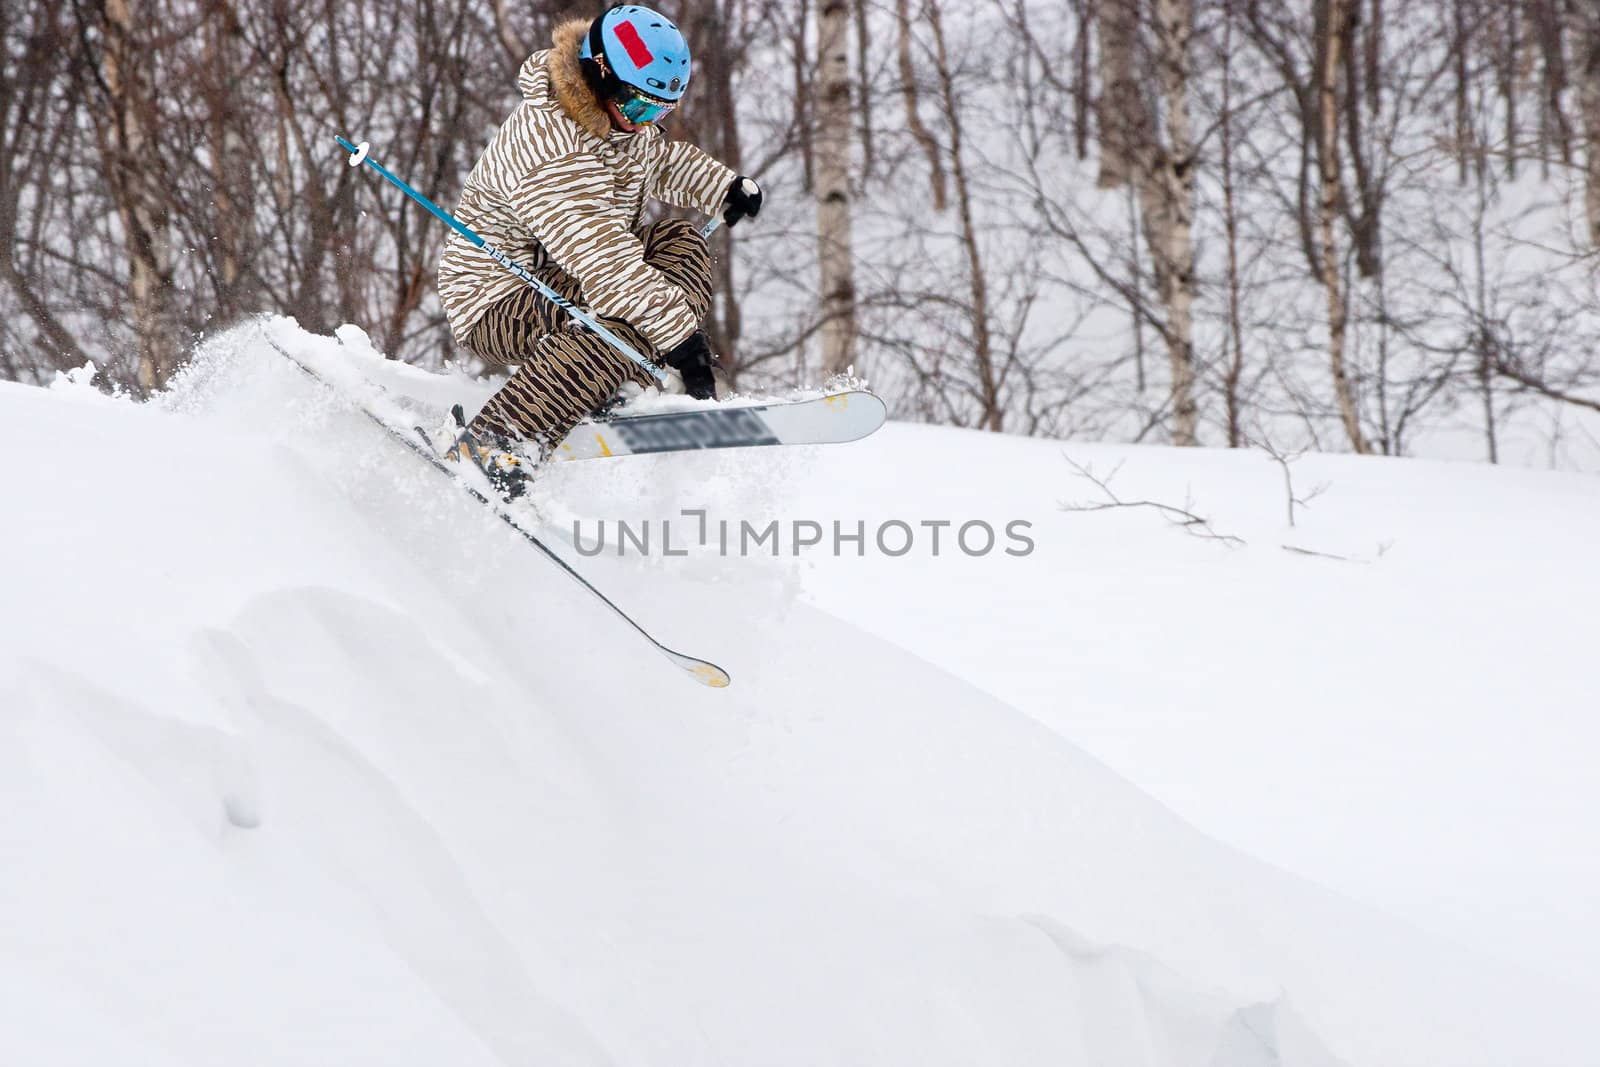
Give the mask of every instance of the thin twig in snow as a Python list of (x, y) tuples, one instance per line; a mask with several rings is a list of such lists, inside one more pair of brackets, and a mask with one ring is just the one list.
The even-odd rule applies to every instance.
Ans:
[(1148, 508), (1158, 511), (1171, 524), (1182, 528), (1193, 536), (1218, 541), (1230, 547), (1244, 547), (1246, 542), (1238, 537), (1218, 532), (1207, 519), (1188, 509), (1192, 502), (1186, 499), (1185, 508), (1150, 500), (1122, 500), (1111, 488), (1109, 483), (1121, 469), (1120, 463), (1104, 478), (1096, 475), (1092, 469), (1079, 463), (1068, 454), (1062, 454), (1077, 475), (1093, 483), (1107, 498), (1104, 502), (1076, 503), (1062, 502), (1061, 507), (1066, 511), (1087, 513), (1118, 509)]

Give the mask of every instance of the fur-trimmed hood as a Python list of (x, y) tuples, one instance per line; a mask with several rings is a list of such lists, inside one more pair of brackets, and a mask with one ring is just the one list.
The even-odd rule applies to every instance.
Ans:
[(609, 116), (584, 77), (580, 64), (580, 48), (590, 26), (589, 20), (579, 18), (565, 21), (554, 29), (552, 47), (548, 50), (533, 54), (524, 65), (519, 77), (519, 86), (527, 99), (536, 100), (545, 90), (539, 83), (541, 73), (548, 73), (548, 91), (565, 113), (586, 131), (603, 140), (615, 132)]

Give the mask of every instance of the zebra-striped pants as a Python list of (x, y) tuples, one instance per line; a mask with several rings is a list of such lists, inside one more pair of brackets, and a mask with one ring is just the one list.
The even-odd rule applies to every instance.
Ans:
[[(519, 365), (516, 373), (485, 405), (472, 422), (471, 429), (535, 443), (541, 456), (566, 436), (573, 426), (609, 400), (626, 380), (647, 386), (655, 383), (649, 373), (578, 323), (529, 286), (495, 303), (473, 329), (467, 341), (472, 351), (493, 365)], [(697, 317), (703, 318), (710, 306), (712, 288), (711, 265), (707, 243), (688, 221), (670, 218), (649, 226), (642, 236), (646, 261), (682, 290)], [(601, 323), (642, 354), (659, 362), (659, 353), (632, 325), (606, 318)], [(575, 279), (556, 268), (544, 273), (541, 279), (566, 298), (581, 305), (581, 293)]]

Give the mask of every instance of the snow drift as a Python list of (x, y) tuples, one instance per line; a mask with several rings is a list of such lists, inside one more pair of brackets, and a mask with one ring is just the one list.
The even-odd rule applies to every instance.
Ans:
[[(1596, 1062), (1582, 1000), (1219, 845), (1028, 714), (811, 602), (807, 559), (596, 557), (579, 565), (665, 640), (728, 665), (734, 687), (712, 692), (691, 684), (480, 508), (263, 345), (253, 325), (221, 339), (162, 403), (138, 406), (79, 389), (0, 388), (7, 567), (0, 654), (0, 1062), (23, 1064), (1163, 1064), (1232, 1067)], [(826, 469), (837, 515), (870, 508), (839, 452), (775, 451), (571, 464), (550, 476), (536, 504), (554, 526), (625, 499), (632, 512), (676, 516), (684, 505), (756, 511)], [(278, 321), (275, 335), (355, 388), (379, 376), (415, 405), (476, 396), (462, 379), (362, 364), (360, 337), (314, 338)], [(868, 454), (940, 432), (894, 427), (852, 449)], [(900, 472), (938, 507), (937, 470)], [(981, 633), (983, 601), (972, 598), (967, 627)], [(996, 470), (1014, 443), (994, 441)]]

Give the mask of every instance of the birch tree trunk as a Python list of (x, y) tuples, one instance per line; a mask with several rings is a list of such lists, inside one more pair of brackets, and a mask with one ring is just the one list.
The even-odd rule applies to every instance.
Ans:
[(1160, 328), (1169, 356), (1173, 444), (1186, 447), (1199, 443), (1193, 332), (1195, 265), (1193, 234), (1195, 195), (1193, 168), (1195, 150), (1189, 112), (1190, 48), (1194, 30), (1193, 0), (1153, 0), (1156, 78), (1164, 121), (1159, 124), (1137, 82), (1137, 51), (1141, 0), (1101, 0), (1102, 69), (1100, 186), (1107, 188), (1129, 183), (1138, 197), (1143, 231), (1165, 316)]
[(815, 145), (820, 278), (823, 316), (821, 334), (823, 369), (829, 375), (842, 372), (856, 363), (855, 292), (852, 259), (851, 195), (849, 182), (852, 116), (849, 68), (848, 33), (852, 11), (847, 0), (823, 0), (818, 13), (819, 99)]
[(100, 71), (108, 97), (111, 127), (103, 140), (110, 189), (123, 227), (130, 268), (128, 295), (139, 346), (137, 385), (147, 394), (163, 386), (178, 362), (168, 311), (172, 267), (170, 241), (161, 207), (150, 194), (152, 170), (149, 165), (150, 138), (148, 128), (151, 96), (142, 82), (137, 65), (136, 29), (140, 21), (139, 0), (105, 0), (103, 11), (105, 42)]
[(1156, 0), (1156, 43), (1159, 86), (1165, 114), (1165, 145), (1158, 141), (1145, 150), (1148, 164), (1141, 176), (1141, 194), (1146, 233), (1167, 318), (1164, 332), (1169, 356), (1173, 421), (1172, 442), (1182, 447), (1198, 444), (1193, 335), (1195, 265), (1193, 226), (1195, 192), (1193, 166), (1194, 146), (1188, 118), (1189, 54), (1194, 15), (1192, 0)]
[(1319, 104), (1318, 108), (1321, 193), (1318, 216), (1320, 243), (1320, 281), (1324, 289), (1329, 322), (1329, 358), (1335, 396), (1346, 434), (1355, 452), (1363, 455), (1370, 450), (1361, 429), (1357, 406), (1346, 368), (1348, 306), (1342, 283), (1336, 225), (1343, 201), (1339, 155), (1339, 127), (1340, 109), (1338, 91), (1343, 55), (1350, 29), (1348, 0), (1322, 0), (1318, 32)]

